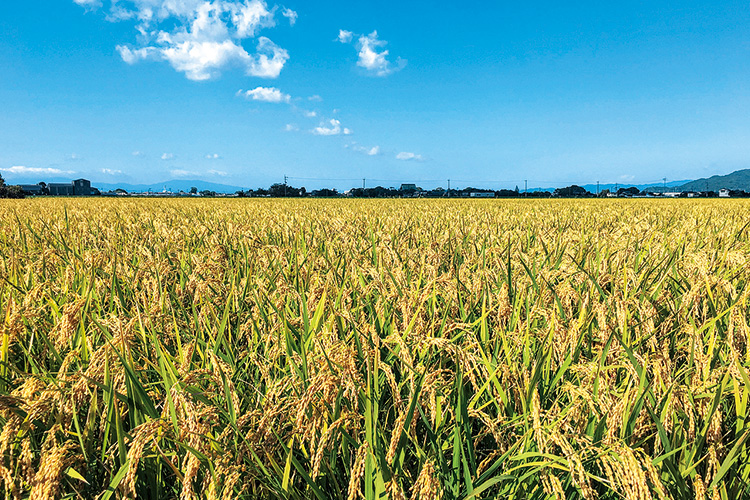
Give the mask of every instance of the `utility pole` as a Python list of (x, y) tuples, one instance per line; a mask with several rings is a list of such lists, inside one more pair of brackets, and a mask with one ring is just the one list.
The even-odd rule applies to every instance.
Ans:
[(363, 190), (367, 189), (366, 188), (366, 179), (364, 178), (362, 179), (363, 183)]
[(284, 196), (287, 197), (287, 185), (288, 179), (287, 175), (284, 175)]
[(450, 189), (451, 191), (450, 183), (450, 179), (447, 180), (448, 185), (448, 189), (447, 194), (448, 198), (450, 195)]
[(525, 196), (527, 196), (528, 190), (528, 181), (526, 180), (524, 180), (525, 186), (524, 192)]
[(600, 181), (597, 181), (597, 197), (599, 196), (600, 190)]

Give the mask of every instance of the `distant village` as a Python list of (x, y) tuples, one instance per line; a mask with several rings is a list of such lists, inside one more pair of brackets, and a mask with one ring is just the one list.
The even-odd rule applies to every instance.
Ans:
[(102, 191), (91, 185), (91, 181), (84, 179), (77, 179), (67, 183), (53, 183), (23, 184), (16, 186), (8, 186), (18, 195), (8, 197), (43, 196), (70, 197), (75, 196), (134, 197), (221, 197), (239, 198), (250, 197), (329, 198), (340, 197), (363, 198), (567, 198), (739, 198), (750, 197), (750, 193), (740, 190), (721, 189), (717, 191), (671, 191), (667, 188), (651, 187), (642, 191), (635, 187), (619, 188), (615, 190), (604, 189), (598, 192), (591, 192), (580, 186), (574, 185), (552, 190), (521, 190), (517, 187), (513, 190), (504, 189), (496, 190), (467, 187), (462, 189), (445, 189), (441, 187), (430, 190), (426, 190), (412, 183), (401, 184), (399, 188), (391, 187), (354, 188), (343, 192), (332, 189), (320, 189), (309, 191), (304, 187), (295, 187), (288, 184), (274, 184), (267, 189), (263, 188), (243, 190), (230, 194), (192, 188), (188, 191), (171, 192), (166, 189), (162, 191), (131, 192), (121, 189)]

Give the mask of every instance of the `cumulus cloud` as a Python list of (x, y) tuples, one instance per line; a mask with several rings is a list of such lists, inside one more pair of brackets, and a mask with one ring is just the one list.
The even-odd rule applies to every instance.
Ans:
[(396, 155), (396, 159), (404, 161), (423, 161), (424, 159), (422, 155), (417, 154), (410, 152), (401, 152)]
[(303, 110), (303, 114), (308, 118), (314, 118), (318, 116), (317, 112), (315, 111), (309, 111)]
[(55, 175), (64, 174), (71, 174), (75, 173), (74, 171), (57, 169), (58, 168), (43, 168), (37, 167), (17, 166), (13, 166), (9, 168), (4, 168), (0, 169), (2, 171), (11, 174), (18, 175), (41, 174)]
[(289, 103), (291, 100), (291, 96), (274, 87), (259, 87), (245, 92), (240, 91), (243, 96), (252, 100), (271, 103)]
[(353, 32), (345, 30), (340, 30), (339, 33), (337, 40), (341, 43), (345, 43), (343, 44), (349, 43), (352, 41), (354, 34)]
[(298, 13), (293, 10), (288, 8), (284, 8), (282, 12), (282, 15), (289, 20), (290, 25), (293, 26), (295, 25), (298, 18)]
[(100, 170), (103, 174), (115, 176), (117, 175), (121, 175), (123, 172), (120, 170), (104, 168)]
[(161, 160), (168, 161), (172, 160), (175, 158), (174, 154), (170, 153), (163, 153), (161, 157)]
[(342, 128), (340, 120), (333, 119), (328, 122), (324, 122), (322, 123), (311, 131), (315, 135), (326, 136), (345, 135), (349, 135), (353, 132), (347, 128)]
[[(218, 77), (223, 69), (240, 66), (248, 75), (265, 78), (277, 78), (289, 58), (289, 53), (265, 36), (258, 36), (261, 30), (275, 26), (277, 7), (270, 8), (264, 0), (109, 0), (108, 21), (136, 20), (136, 44), (121, 44), (116, 47), (122, 58), (128, 65), (143, 61), (164, 61), (191, 80), (200, 81)], [(242, 42), (258, 37), (254, 53), (248, 52)], [(101, 3), (90, 0), (73, 0), (79, 4), (94, 7)], [(296, 18), (296, 12), (287, 9), (281, 13), (291, 20)]]
[(387, 44), (386, 40), (379, 40), (377, 31), (374, 31), (368, 35), (356, 35), (350, 31), (340, 30), (338, 38), (339, 42), (347, 44), (353, 42), (355, 35), (358, 39), (355, 45), (358, 51), (358, 59), (357, 66), (365, 69), (371, 75), (382, 77), (387, 76), (406, 67), (407, 61), (398, 57), (394, 63), (389, 60), (389, 51), (384, 49)]

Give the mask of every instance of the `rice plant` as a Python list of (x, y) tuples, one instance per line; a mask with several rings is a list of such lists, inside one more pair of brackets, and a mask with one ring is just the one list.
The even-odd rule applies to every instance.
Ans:
[(747, 410), (750, 391), (748, 344), (750, 329), (750, 203), (732, 200), (591, 200), (587, 201), (401, 200), (34, 200), (0, 201), (0, 488), (6, 498), (415, 499), (730, 499), (750, 497)]

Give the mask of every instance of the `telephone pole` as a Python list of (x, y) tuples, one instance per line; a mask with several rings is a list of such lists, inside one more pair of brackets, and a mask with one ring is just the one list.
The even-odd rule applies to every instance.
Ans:
[(600, 188), (600, 181), (597, 181), (597, 197), (599, 196)]
[(448, 185), (448, 189), (447, 194), (448, 198), (450, 195), (450, 189), (451, 191), (450, 183), (450, 179), (447, 180)]
[(287, 185), (288, 179), (287, 175), (284, 175), (284, 196), (287, 197)]
[(528, 181), (526, 180), (524, 180), (525, 187), (524, 192), (525, 196), (527, 196), (528, 190)]
[(363, 190), (367, 189), (366, 188), (366, 179), (364, 178), (362, 179), (363, 183)]

